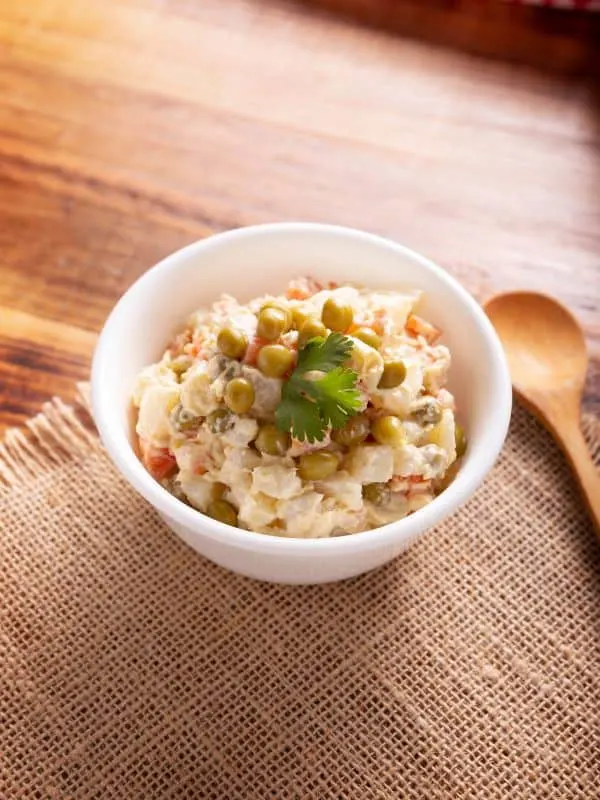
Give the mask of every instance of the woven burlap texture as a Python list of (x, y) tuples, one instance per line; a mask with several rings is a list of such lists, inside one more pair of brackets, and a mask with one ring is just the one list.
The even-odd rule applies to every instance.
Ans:
[[(343, 583), (314, 587), (286, 587), (259, 583), (226, 572), (186, 548), (118, 475), (98, 444), (66, 406), (54, 402), (31, 425), (29, 439), (13, 432), (0, 449), (0, 521), (0, 798), (212, 798), (219, 800), (331, 798), (353, 800), (365, 798), (600, 798), (600, 550), (563, 459), (546, 434), (523, 409), (515, 409), (509, 440), (495, 469), (472, 502), (384, 569)], [(598, 457), (600, 426), (589, 420), (587, 433)]]

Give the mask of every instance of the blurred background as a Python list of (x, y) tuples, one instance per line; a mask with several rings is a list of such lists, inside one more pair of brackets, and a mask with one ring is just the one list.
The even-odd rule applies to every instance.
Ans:
[(600, 392), (600, 120), (598, 83), (599, 3), (572, 0), (538, 5), (490, 0), (99, 0), (79, 4), (66, 0), (0, 0), (0, 430), (25, 421), (52, 393), (72, 397), (74, 381), (86, 378), (97, 332), (115, 301), (136, 277), (169, 252), (214, 231), (258, 222), (299, 219), (341, 223), (388, 235), (438, 261), (481, 299), (497, 290), (527, 287), (557, 295), (584, 323), (593, 360), (586, 406), (598, 409)]
[(596, 0), (306, 0), (314, 5), (357, 21), (407, 36), (460, 49), (465, 52), (538, 66), (542, 69), (573, 74), (598, 69), (598, 20), (589, 14), (600, 9), (600, 2)]

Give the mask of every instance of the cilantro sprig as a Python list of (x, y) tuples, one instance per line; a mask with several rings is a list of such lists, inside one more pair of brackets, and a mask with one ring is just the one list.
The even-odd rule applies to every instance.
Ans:
[(358, 376), (355, 371), (342, 366), (349, 358), (353, 345), (350, 338), (334, 332), (325, 337), (316, 337), (310, 340), (299, 351), (296, 367), (282, 388), (282, 399), (276, 411), (276, 424), (279, 429), (291, 433), (296, 439), (310, 442), (322, 441), (329, 426), (335, 429), (343, 428), (349, 417), (359, 412), (361, 404), (359, 392), (356, 386)]

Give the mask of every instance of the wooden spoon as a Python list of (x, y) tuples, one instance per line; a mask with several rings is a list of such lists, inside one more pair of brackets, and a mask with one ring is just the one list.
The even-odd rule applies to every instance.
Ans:
[(559, 443), (575, 473), (595, 526), (600, 538), (600, 476), (592, 460), (580, 427), (580, 409), (588, 362), (585, 340), (578, 322), (564, 307), (550, 297), (530, 292), (516, 292), (494, 296), (484, 306), (504, 346), (514, 388), (523, 403), (544, 425)]

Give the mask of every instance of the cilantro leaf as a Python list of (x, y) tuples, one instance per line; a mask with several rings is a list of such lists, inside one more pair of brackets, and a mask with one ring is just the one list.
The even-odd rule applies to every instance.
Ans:
[(290, 432), (297, 440), (306, 440), (311, 443), (323, 439), (324, 430), (318, 406), (312, 401), (300, 396), (285, 397), (276, 410), (276, 424), (278, 428)]
[(327, 372), (343, 364), (350, 356), (353, 347), (352, 340), (342, 334), (335, 332), (326, 337), (316, 337), (308, 341), (306, 345), (299, 351), (297, 367), (298, 372), (320, 371)]
[[(338, 333), (332, 333), (326, 338), (320, 336), (310, 340), (299, 352), (297, 366), (282, 388), (282, 400), (276, 410), (276, 424), (279, 429), (289, 432), (298, 440), (306, 440), (310, 443), (323, 440), (328, 427), (341, 428), (349, 418), (360, 410), (361, 402), (359, 393), (356, 387), (357, 373), (341, 365), (349, 358), (353, 345), (350, 339)], [(312, 372), (310, 379), (305, 376)]]
[(338, 367), (323, 376), (319, 381), (315, 382), (315, 386), (318, 390), (316, 401), (319, 406), (322, 419), (336, 429), (343, 427), (349, 417), (355, 414), (360, 410), (361, 404), (359, 393), (356, 387), (356, 373), (351, 370)]

